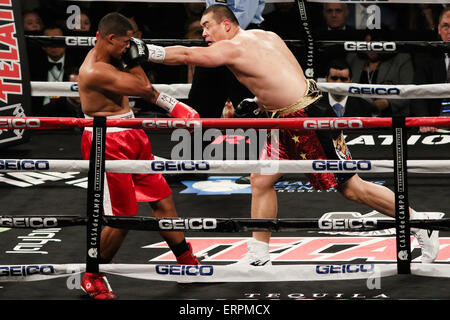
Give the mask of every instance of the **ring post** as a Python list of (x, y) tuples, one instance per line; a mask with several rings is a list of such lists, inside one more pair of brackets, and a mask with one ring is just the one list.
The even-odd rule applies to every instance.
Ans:
[(398, 274), (411, 274), (411, 255), (410, 232), (409, 209), (408, 193), (407, 188), (408, 184), (407, 179), (407, 137), (404, 117), (393, 117), (393, 131), (394, 141), (393, 145), (395, 190), (395, 208), (396, 230), (397, 266)]
[(86, 272), (95, 273), (99, 273), (100, 245), (100, 238), (102, 223), (104, 186), (105, 172), (105, 149), (106, 127), (106, 117), (94, 117), (93, 126), (92, 141), (89, 162), (87, 208), (87, 231)]

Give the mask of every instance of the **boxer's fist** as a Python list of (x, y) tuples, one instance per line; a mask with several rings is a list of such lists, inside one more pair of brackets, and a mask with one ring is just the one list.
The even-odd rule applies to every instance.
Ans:
[(157, 99), (155, 104), (162, 108), (174, 118), (200, 118), (200, 117), (197, 111), (191, 107), (181, 102), (176, 99), (165, 93), (160, 93)]
[(237, 106), (234, 111), (234, 117), (237, 118), (251, 118), (260, 117), (260, 110), (255, 98), (249, 98), (242, 100)]
[(147, 46), (142, 40), (131, 37), (130, 40), (130, 45), (128, 49), (123, 53), (122, 58), (127, 67), (127, 68), (131, 68), (137, 66), (135, 65), (140, 65), (148, 61), (149, 56), (149, 52)]

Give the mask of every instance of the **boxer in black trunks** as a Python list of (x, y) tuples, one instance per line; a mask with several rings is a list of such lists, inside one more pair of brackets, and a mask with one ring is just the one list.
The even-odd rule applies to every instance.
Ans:
[[(297, 60), (281, 38), (274, 33), (261, 30), (241, 30), (235, 16), (225, 5), (212, 5), (205, 10), (201, 19), (204, 40), (208, 43), (208, 47), (194, 47), (176, 46), (164, 47), (149, 45), (150, 61), (171, 65), (186, 64), (207, 67), (227, 66), (241, 83), (255, 95), (255, 99), (245, 101), (247, 106), (253, 104), (253, 109), (259, 108), (278, 117), (301, 117), (326, 116), (319, 104), (321, 94), (316, 90), (314, 81), (307, 80), (302, 69)], [(330, 132), (326, 134), (312, 131), (304, 132), (292, 130), (280, 131), (280, 159), (348, 159), (350, 155), (341, 132)], [(321, 189), (335, 187), (347, 199), (367, 205), (375, 210), (391, 217), (395, 216), (395, 194), (388, 188), (362, 180), (358, 175), (313, 174), (308, 176), (315, 187)], [(274, 219), (277, 215), (277, 195), (273, 185), (283, 175), (279, 173), (267, 174), (251, 174), (252, 195), (251, 218)], [(253, 238), (248, 243), (248, 253), (243, 262), (252, 266), (270, 265), (269, 246), (271, 232), (253, 232)], [(418, 240), (422, 250), (422, 262), (433, 262), (437, 257), (439, 250), (438, 230), (428, 234), (426, 230), (411, 230)], [(433, 218), (424, 213), (418, 213), (410, 208), (410, 217), (417, 219)], [(269, 144), (267, 150), (274, 151)], [(264, 153), (260, 159), (267, 158)]]

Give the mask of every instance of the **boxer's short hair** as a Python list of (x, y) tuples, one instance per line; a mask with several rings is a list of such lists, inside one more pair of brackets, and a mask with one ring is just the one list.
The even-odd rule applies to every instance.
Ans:
[(118, 36), (127, 36), (127, 31), (131, 30), (132, 32), (133, 27), (127, 18), (121, 14), (116, 12), (112, 12), (104, 16), (100, 21), (98, 25), (99, 36), (103, 38), (109, 34), (114, 34)]
[(216, 4), (212, 5), (205, 9), (204, 13), (203, 11), (203, 16), (211, 12), (213, 12), (215, 21), (219, 23), (220, 23), (224, 20), (227, 19), (233, 23), (234, 24), (238, 25), (239, 23), (235, 15), (232, 10), (227, 7), (226, 5)]

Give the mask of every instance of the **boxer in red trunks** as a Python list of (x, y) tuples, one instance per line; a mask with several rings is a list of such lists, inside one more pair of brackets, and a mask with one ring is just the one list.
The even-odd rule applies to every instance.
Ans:
[[(139, 96), (163, 108), (171, 115), (178, 118), (189, 118), (198, 117), (198, 113), (190, 107), (163, 93), (159, 93), (152, 86), (140, 64), (148, 59), (148, 51), (144, 42), (130, 37), (133, 29), (127, 18), (117, 13), (110, 13), (102, 18), (98, 26), (98, 40), (95, 46), (87, 55), (80, 69), (78, 84), (83, 113), (88, 117), (131, 118), (133, 114), (128, 103), (128, 96)], [(170, 188), (161, 174), (144, 174), (106, 173), (104, 214), (123, 216), (134, 216), (138, 211), (137, 201), (149, 202), (154, 216), (160, 218), (178, 217), (172, 198)], [(107, 128), (106, 139), (106, 160), (154, 160), (148, 137), (144, 131), (122, 128)], [(100, 244), (100, 263), (107, 263), (111, 261), (127, 235), (128, 230), (106, 226), (102, 230)], [(185, 241), (184, 232), (161, 232), (161, 235), (175, 254), (178, 264), (199, 264), (192, 252), (192, 246)], [(103, 274), (85, 273), (81, 285), (83, 290), (95, 299), (117, 299)], [(89, 159), (92, 136), (92, 128), (87, 128), (83, 134), (81, 146), (84, 159)]]
[[(256, 108), (283, 117), (299, 116), (326, 117), (325, 113), (320, 115), (319, 101), (321, 94), (315, 90), (314, 82), (307, 79), (298, 61), (280, 37), (272, 32), (260, 30), (245, 30), (241, 29), (233, 12), (224, 5), (212, 5), (204, 11), (200, 21), (203, 29), (202, 35), (207, 43), (208, 47), (196, 47), (174, 46), (164, 47), (149, 45), (150, 61), (171, 65), (185, 64), (206, 67), (227, 66), (237, 79), (255, 95), (255, 99), (248, 100), (236, 107), (237, 110), (247, 109), (250, 117), (254, 117)], [(361, 179), (357, 174), (350, 175), (338, 175), (323, 174), (309, 176), (313, 185), (321, 189), (335, 187), (347, 199), (363, 204), (391, 217), (395, 216), (395, 195), (390, 189)], [(343, 138), (340, 132), (332, 132), (324, 135), (319, 132), (311, 132), (304, 134), (290, 130), (280, 132), (280, 159), (319, 159), (346, 159), (349, 155)], [(251, 208), (251, 218), (266, 219), (274, 219), (277, 215), (277, 196), (274, 185), (282, 174), (278, 173), (263, 174), (251, 174), (252, 199)], [(271, 232), (253, 232), (253, 238), (248, 243), (248, 254), (243, 261), (247, 264), (253, 266), (270, 265), (269, 244)], [(412, 232), (418, 240), (422, 251), (422, 262), (429, 263), (435, 260), (439, 251), (438, 230), (431, 231), (413, 228)], [(418, 219), (434, 218), (424, 213), (416, 212), (410, 208), (410, 217)]]

